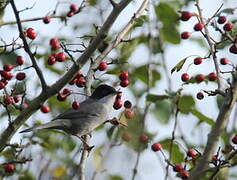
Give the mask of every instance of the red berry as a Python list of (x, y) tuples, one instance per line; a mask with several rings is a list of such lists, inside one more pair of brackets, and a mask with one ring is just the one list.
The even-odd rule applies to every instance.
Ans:
[(181, 76), (181, 80), (184, 82), (188, 81), (190, 78), (189, 74), (187, 73), (183, 73)]
[(59, 52), (58, 54), (57, 52), (56, 59), (58, 62), (62, 62), (66, 60), (66, 56), (63, 52)]
[(180, 164), (176, 164), (173, 168), (173, 169), (175, 172), (179, 172), (184, 170), (184, 167)]
[(4, 103), (7, 105), (12, 104), (14, 100), (12, 96), (9, 96), (4, 99)]
[(132, 119), (134, 116), (134, 111), (133, 111), (130, 109), (125, 109), (125, 110), (124, 114), (127, 119)]
[(121, 100), (120, 99), (116, 99), (116, 101), (114, 103), (113, 108), (116, 110), (120, 109), (122, 106), (123, 105)]
[(69, 85), (74, 85), (76, 83), (77, 79), (78, 78), (74, 78), (69, 81)]
[(14, 95), (13, 98), (15, 103), (17, 103), (21, 101), (21, 97), (18, 95)]
[(145, 135), (141, 135), (140, 137), (139, 135), (139, 141), (142, 143), (147, 143), (149, 138), (147, 138), (149, 137)]
[(190, 176), (189, 172), (188, 172), (184, 170), (180, 171), (179, 175), (180, 174), (182, 179), (186, 179), (190, 177)]
[(3, 89), (5, 87), (5, 83), (1, 81), (0, 82), (0, 89)]
[(51, 38), (50, 41), (50, 45), (52, 50), (56, 50), (60, 48), (61, 46), (60, 47), (60, 43), (58, 39), (59, 38)]
[(196, 57), (194, 60), (194, 64), (197, 65), (201, 64), (202, 63), (202, 59), (204, 59), (200, 57)]
[(120, 86), (123, 87), (127, 87), (129, 84), (129, 80), (124, 80), (120, 82)]
[(7, 80), (11, 80), (14, 75), (10, 72), (4, 71), (2, 71), (1, 75)]
[(215, 72), (213, 72), (209, 74), (208, 77), (209, 81), (214, 81), (218, 79), (218, 77)]
[(42, 107), (41, 105), (41, 109), (40, 107), (41, 112), (46, 113), (50, 112), (50, 110), (49, 106), (45, 105), (43, 105)]
[(84, 87), (86, 82), (85, 78), (83, 77), (79, 77), (81, 78), (77, 79), (76, 83), (77, 87)]
[(5, 87), (8, 83), (8, 81), (6, 79), (1, 79), (0, 82), (4, 83)]
[(232, 143), (235, 144), (237, 144), (237, 135), (235, 135), (232, 139)]
[(100, 71), (104, 71), (107, 67), (108, 66), (107, 62), (100, 62), (100, 63), (98, 67), (98, 68)]
[(5, 172), (8, 173), (13, 173), (15, 170), (15, 166), (12, 164), (6, 164), (4, 168)]
[(74, 14), (74, 12), (70, 11), (67, 13), (67, 17), (72, 17)]
[(60, 93), (58, 93), (57, 98), (58, 101), (65, 101), (67, 98), (67, 96), (65, 96)]
[(190, 149), (187, 151), (187, 155), (190, 157), (195, 158), (198, 154), (198, 152), (194, 149)]
[(57, 43), (59, 43), (59, 42), (58, 38), (51, 38), (49, 42), (50, 45)]
[(159, 151), (163, 148), (162, 147), (161, 144), (157, 143), (154, 143), (151, 147), (151, 148), (154, 152)]
[(4, 70), (6, 71), (10, 71), (15, 67), (13, 65), (9, 64), (5, 64), (3, 67)]
[(33, 40), (34, 39), (36, 38), (37, 34), (33, 28), (28, 28), (26, 31), (27, 37)]
[(181, 38), (184, 39), (188, 39), (191, 35), (191, 33), (186, 31), (181, 33)]
[(221, 58), (220, 61), (221, 64), (224, 65), (228, 64), (229, 62), (230, 61), (226, 58)]
[(49, 56), (47, 61), (48, 65), (52, 65), (56, 63), (56, 58), (53, 56)]
[(121, 72), (119, 76), (119, 78), (121, 81), (126, 80), (127, 80), (129, 76), (128, 72)]
[(16, 62), (18, 65), (22, 65), (24, 62), (24, 60), (22, 56), (17, 56), (16, 61)]
[(76, 110), (77, 109), (79, 109), (80, 105), (80, 103), (76, 101), (73, 101), (72, 106), (72, 108)]
[(234, 54), (237, 54), (237, 48), (234, 43), (229, 49), (230, 52)]
[(62, 92), (63, 95), (66, 95), (71, 94), (71, 90), (67, 88), (64, 88)]
[(75, 4), (71, 4), (70, 7), (70, 11), (74, 12), (78, 11), (78, 6)]
[(198, 92), (196, 96), (198, 100), (199, 99), (200, 100), (204, 98), (204, 94), (202, 92)]
[(200, 23), (196, 23), (198, 24), (195, 24), (194, 29), (196, 31), (200, 31), (204, 28), (204, 24)]
[(124, 103), (124, 107), (127, 109), (130, 109), (132, 107), (132, 103), (130, 101), (126, 100)]
[(193, 14), (188, 11), (181, 11), (181, 13), (180, 11), (181, 15), (180, 19), (183, 21), (187, 21), (191, 18)]
[(224, 24), (226, 21), (227, 20), (225, 16), (219, 16), (217, 22), (220, 24)]
[(227, 23), (223, 26), (223, 29), (226, 31), (231, 31), (233, 29), (234, 25), (231, 23), (229, 22)]
[(51, 18), (47, 16), (43, 18), (43, 22), (46, 24), (49, 24), (51, 20)]
[(25, 79), (26, 76), (24, 72), (19, 72), (18, 74), (17, 72), (16, 79), (20, 81)]
[(83, 75), (81, 72), (77, 72), (75, 78), (79, 78), (84, 76)]
[(204, 81), (205, 77), (203, 74), (199, 74), (195, 76), (195, 79), (197, 83), (202, 83), (200, 82)]

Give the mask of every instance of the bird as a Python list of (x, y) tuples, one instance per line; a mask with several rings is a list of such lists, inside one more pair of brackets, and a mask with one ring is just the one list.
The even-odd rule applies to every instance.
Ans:
[(78, 136), (87, 148), (88, 144), (83, 140), (82, 136), (89, 134), (97, 127), (106, 121), (110, 112), (111, 112), (116, 95), (121, 92), (115, 90), (115, 88), (105, 84), (100, 84), (94, 91), (87, 99), (80, 103), (79, 109), (75, 109), (71, 108), (67, 109), (64, 113), (60, 114), (49, 122), (44, 124), (32, 127), (21, 131), (20, 133), (24, 133), (33, 131), (34, 132), (44, 129), (54, 129), (61, 130), (71, 135)]

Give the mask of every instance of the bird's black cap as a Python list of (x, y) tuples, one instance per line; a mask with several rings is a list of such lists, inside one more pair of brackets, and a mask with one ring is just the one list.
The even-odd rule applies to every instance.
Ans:
[(94, 91), (91, 97), (91, 98), (96, 99), (100, 99), (108, 95), (112, 94), (116, 94), (119, 93), (115, 90), (116, 89), (108, 85), (104, 84), (103, 84), (99, 86), (94, 90)]

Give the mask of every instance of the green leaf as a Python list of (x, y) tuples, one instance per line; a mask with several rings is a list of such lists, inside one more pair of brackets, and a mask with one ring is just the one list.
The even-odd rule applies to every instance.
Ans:
[(76, 144), (70, 136), (65, 136), (62, 141), (62, 147), (66, 153), (69, 153), (73, 151), (76, 146)]
[(146, 98), (147, 101), (154, 102), (166, 99), (170, 98), (169, 97), (168, 95), (162, 95), (148, 94)]
[(164, 40), (173, 44), (179, 44), (180, 42), (180, 34), (177, 28), (177, 27), (172, 24), (164, 24), (161, 30), (162, 36), (163, 36), (163, 40)]
[(172, 68), (171, 73), (172, 74), (175, 70), (177, 72), (181, 70), (184, 64), (189, 57), (193, 56), (194, 55), (189, 55), (191, 56), (186, 57), (180, 61)]
[(210, 125), (212, 125), (210, 126), (214, 125), (215, 121), (212, 119), (206, 116), (197, 110), (195, 109), (191, 109), (191, 111), (189, 111), (201, 121), (205, 122)]
[[(141, 66), (135, 69), (135, 71), (131, 74), (134, 74), (134, 77), (138, 78), (140, 80), (146, 84), (148, 84), (148, 80), (147, 65), (142, 65), (144, 66)], [(154, 87), (156, 82), (157, 81), (161, 79), (161, 76), (159, 72), (155, 70), (152, 70), (152, 80), (151, 84), (153, 88)]]
[(230, 14), (234, 14), (234, 12), (237, 8), (227, 8), (222, 10), (216, 15), (219, 16), (223, 13)]
[[(173, 143), (172, 154), (171, 162), (176, 164), (181, 163), (184, 161), (184, 153), (181, 151), (180, 150), (179, 146), (177, 144)], [(168, 152), (169, 152), (171, 141), (171, 139), (165, 139), (159, 142), (162, 146), (162, 148)]]
[(23, 171), (22, 173), (21, 171), (21, 176), (17, 179), (20, 180), (27, 180), (25, 179), (30, 180), (35, 180), (35, 178), (33, 174), (31, 172), (27, 171)]
[(152, 112), (155, 116), (157, 120), (160, 120), (158, 121), (164, 124), (167, 124), (169, 122), (172, 110), (171, 104), (170, 101), (164, 100), (160, 101), (158, 101), (155, 103), (155, 107), (152, 110)]
[(185, 95), (181, 96), (178, 103), (178, 107), (180, 111), (181, 112), (186, 114), (194, 107), (195, 103), (195, 102), (192, 96), (190, 95)]
[(168, 3), (162, 2), (158, 4), (160, 5), (155, 7), (155, 11), (158, 18), (163, 24), (162, 28), (161, 29), (162, 37), (163, 37), (162, 39), (166, 40), (166, 41), (171, 43), (176, 44), (180, 43), (180, 35), (177, 29), (177, 26), (179, 22), (178, 19), (179, 19), (179, 15), (177, 13)]
[(122, 180), (124, 179), (120, 176), (118, 175), (110, 175), (109, 178), (109, 180)]
[(95, 6), (97, 4), (97, 0), (90, 0), (86, 1), (88, 2), (90, 6)]
[(139, 39), (134, 39), (128, 43), (123, 43), (119, 45), (119, 50), (120, 56), (119, 54), (119, 59), (123, 62), (127, 61), (134, 51), (139, 43)]
[(0, 59), (0, 60), (2, 63), (3, 64), (15, 64), (16, 63), (16, 59), (18, 55), (16, 53), (12, 52), (11, 53), (3, 54), (1, 54)]
[(141, 16), (133, 21), (135, 21), (135, 22), (133, 26), (136, 27), (141, 27), (144, 23), (148, 21), (148, 17), (145, 15), (143, 15)]

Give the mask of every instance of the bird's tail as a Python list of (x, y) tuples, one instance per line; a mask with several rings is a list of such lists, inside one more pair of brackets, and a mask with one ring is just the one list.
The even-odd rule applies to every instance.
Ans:
[(31, 132), (31, 131), (35, 131), (43, 129), (62, 129), (59, 127), (65, 127), (70, 126), (68, 121), (64, 120), (54, 120), (56, 121), (51, 121), (47, 123), (37, 126), (32, 127), (24, 130), (20, 131), (20, 133)]

